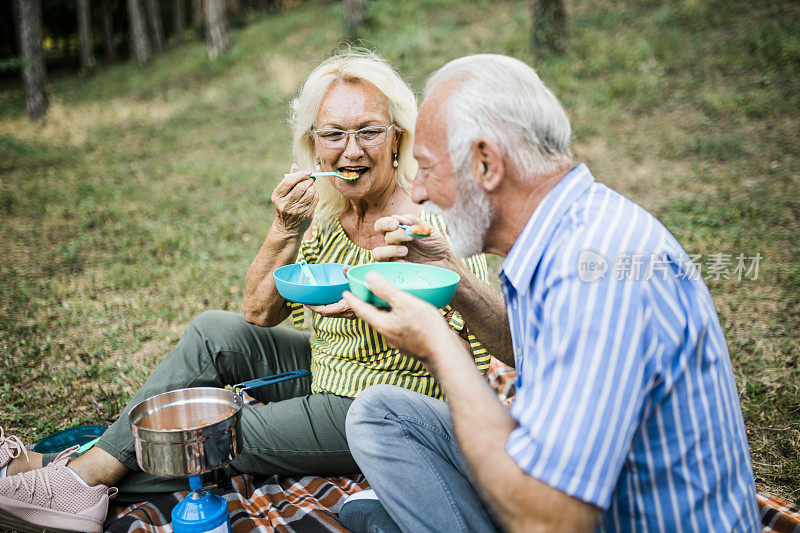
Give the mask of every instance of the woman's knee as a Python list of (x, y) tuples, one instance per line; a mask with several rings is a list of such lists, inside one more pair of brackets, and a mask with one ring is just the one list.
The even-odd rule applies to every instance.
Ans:
[(211, 310), (202, 313), (194, 318), (181, 337), (178, 343), (171, 352), (167, 360), (178, 358), (192, 360), (199, 356), (211, 355), (223, 349), (240, 347), (243, 339), (247, 339), (246, 330), (248, 325), (239, 314), (227, 311)]
[(191, 322), (189, 327), (208, 333), (221, 332), (229, 331), (233, 329), (238, 329), (247, 324), (240, 314), (229, 311), (217, 310), (208, 310), (195, 317)]
[(222, 340), (239, 338), (251, 325), (246, 322), (240, 314), (228, 311), (216, 310), (210, 310), (202, 313), (193, 319), (186, 332), (198, 335), (201, 339), (208, 340)]

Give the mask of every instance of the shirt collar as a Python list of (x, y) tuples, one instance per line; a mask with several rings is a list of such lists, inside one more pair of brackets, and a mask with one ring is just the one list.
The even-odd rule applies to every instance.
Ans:
[(564, 176), (542, 200), (536, 208), (517, 238), (503, 263), (499, 272), (501, 280), (507, 279), (518, 292), (528, 285), (543, 254), (564, 214), (579, 196), (594, 182), (594, 178), (585, 163), (580, 163)]

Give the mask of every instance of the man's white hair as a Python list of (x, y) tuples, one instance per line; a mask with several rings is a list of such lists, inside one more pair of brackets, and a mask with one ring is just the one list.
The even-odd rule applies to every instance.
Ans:
[(568, 117), (555, 95), (547, 88), (533, 69), (521, 61), (507, 56), (491, 54), (482, 54), (462, 57), (448, 62), (428, 79), (424, 93), (426, 97), (440, 84), (449, 80), (461, 81), (450, 95), (445, 108), (449, 151), (454, 170), (465, 169), (472, 163), (471, 150), (475, 141), (482, 137), (494, 141), (516, 167), (521, 179), (530, 179), (538, 175), (554, 171), (571, 160), (569, 145), (571, 131)]
[[(386, 97), (390, 119), (396, 126), (396, 134), (400, 136), (397, 158), (398, 166), (395, 172), (396, 183), (402, 189), (410, 192), (417, 169), (417, 164), (412, 152), (415, 124), (417, 113), (416, 101), (413, 92), (388, 62), (377, 54), (366, 49), (349, 48), (327, 59), (310, 73), (292, 104), (291, 124), (293, 140), (293, 154), (298, 165), (304, 169), (313, 168), (315, 161), (312, 128), (325, 95), (332, 84), (339, 82), (355, 82), (371, 84)], [(325, 221), (339, 218), (348, 206), (347, 200), (331, 185), (325, 180), (317, 180), (315, 186), (319, 194), (319, 200), (315, 214), (315, 221)]]

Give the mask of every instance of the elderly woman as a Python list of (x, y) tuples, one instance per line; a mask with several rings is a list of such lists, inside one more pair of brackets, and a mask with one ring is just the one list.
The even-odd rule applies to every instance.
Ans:
[[(252, 391), (261, 403), (244, 406), (241, 420), (242, 452), (226, 469), (229, 474), (343, 474), (359, 472), (345, 441), (345, 419), (348, 408), (360, 392), (372, 384), (394, 384), (441, 399), (441, 389), (421, 364), (391, 348), (377, 332), (354, 316), (344, 301), (324, 306), (311, 306), (313, 333), (277, 326), (291, 315), (295, 325), (303, 323), (304, 307), (284, 300), (277, 292), (271, 273), (277, 268), (303, 258), (310, 263), (336, 262), (355, 265), (373, 262), (371, 249), (385, 244), (383, 234), (375, 231), (375, 220), (394, 215), (414, 215), (431, 224), (441, 236), (447, 234), (440, 218), (427, 214), (411, 201), (410, 189), (417, 168), (411, 151), (417, 105), (410, 89), (386, 62), (369, 52), (350, 52), (327, 59), (310, 74), (294, 103), (292, 122), (296, 162), (271, 193), (276, 215), (263, 244), (246, 275), (243, 315), (215, 310), (196, 317), (178, 343), (95, 446), (79, 458), (43, 456), (23, 452), (17, 439), (0, 437), (0, 467), (8, 477), (0, 480), (0, 509), (39, 525), (78, 530), (100, 530), (112, 485), (117, 485), (123, 501), (142, 501), (159, 493), (185, 489), (185, 480), (160, 480), (138, 470), (128, 412), (140, 401), (162, 392), (187, 387), (229, 385), (290, 370), (311, 369), (311, 377)], [(451, 311), (450, 323), (471, 346), (479, 369), (488, 367), (490, 355), (464, 327), (462, 319)], [(358, 173), (357, 179), (313, 178), (310, 169)], [(484, 256), (467, 259), (467, 267), (485, 281), (487, 272)]]

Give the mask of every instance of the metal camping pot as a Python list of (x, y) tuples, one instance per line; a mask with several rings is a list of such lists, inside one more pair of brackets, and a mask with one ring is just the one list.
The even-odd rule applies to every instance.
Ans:
[(138, 465), (146, 472), (160, 477), (175, 477), (194, 476), (206, 473), (230, 463), (238, 454), (241, 447), (240, 422), (244, 391), (310, 375), (309, 370), (299, 370), (244, 382), (234, 386), (232, 390), (210, 387), (186, 388), (160, 394), (138, 403), (131, 411), (130, 419)]

